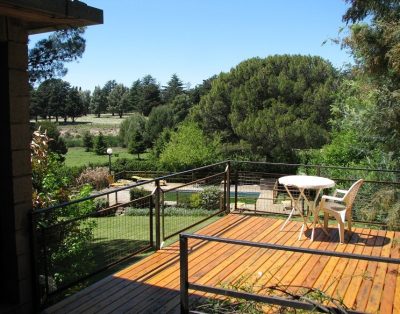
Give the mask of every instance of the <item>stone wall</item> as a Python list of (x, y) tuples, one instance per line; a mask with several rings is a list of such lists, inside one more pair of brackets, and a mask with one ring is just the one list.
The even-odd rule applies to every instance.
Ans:
[[(30, 240), (30, 225), (29, 214), (31, 207), (31, 196), (32, 190), (30, 156), (29, 103), (29, 91), (27, 67), (28, 63), (28, 53), (27, 47), (28, 35), (23, 22), (10, 18), (0, 16), (0, 39), (2, 50), (3, 64), (1, 70), (2, 82), (0, 108), (1, 106), (1, 131), (3, 145), (2, 154), (2, 166), (0, 175), (3, 199), (0, 217), (1, 221), (1, 248), (2, 252), (1, 263), (2, 286), (8, 287), (1, 303), (0, 312), (21, 313), (32, 313), (32, 278)], [(3, 81), (8, 79), (8, 83)]]

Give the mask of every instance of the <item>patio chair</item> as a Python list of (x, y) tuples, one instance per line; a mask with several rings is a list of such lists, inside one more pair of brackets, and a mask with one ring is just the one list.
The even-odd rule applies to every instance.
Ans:
[[(338, 223), (338, 229), (339, 233), (340, 243), (344, 243), (344, 224), (347, 219), (348, 225), (348, 230), (351, 232), (352, 217), (351, 212), (358, 191), (364, 182), (365, 180), (361, 179), (357, 181), (347, 190), (336, 189), (333, 196), (325, 195), (322, 196), (319, 206), (324, 213), (324, 228), (326, 231), (328, 224), (328, 220), (330, 215), (336, 219)], [(339, 197), (340, 194), (343, 197)]]

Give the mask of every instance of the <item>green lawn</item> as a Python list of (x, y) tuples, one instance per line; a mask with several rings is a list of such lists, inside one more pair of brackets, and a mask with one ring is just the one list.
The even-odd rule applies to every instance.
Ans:
[[(66, 155), (65, 164), (70, 167), (75, 166), (84, 166), (90, 163), (108, 163), (109, 159), (109, 155), (97, 155), (93, 152), (86, 152), (84, 147), (70, 147)], [(111, 158), (112, 162), (117, 161), (115, 160), (122, 158), (135, 159), (138, 157), (128, 153), (126, 148), (117, 147), (113, 147), (113, 154)], [(146, 159), (147, 153), (145, 153), (140, 155), (141, 159)], [(117, 154), (119, 156), (114, 156)]]
[[(149, 216), (113, 216), (111, 217), (91, 218), (96, 221), (96, 227), (94, 231), (93, 251), (97, 265), (105, 265), (116, 261), (120, 258), (126, 256), (128, 252), (133, 252), (149, 243), (150, 236), (149, 221)], [(207, 216), (166, 216), (164, 221), (166, 233), (173, 233), (206, 217)], [(193, 232), (219, 219), (221, 217), (213, 217), (208, 220), (187, 231)], [(164, 242), (164, 247), (178, 240), (178, 235)], [(155, 233), (154, 240), (155, 242)]]

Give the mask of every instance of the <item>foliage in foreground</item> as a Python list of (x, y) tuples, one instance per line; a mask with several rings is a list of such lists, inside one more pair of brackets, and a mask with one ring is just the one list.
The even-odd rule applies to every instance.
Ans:
[[(310, 304), (313, 308), (311, 311), (292, 308), (291, 307), (276, 305), (232, 297), (221, 297), (200, 299), (194, 304), (195, 310), (205, 313), (224, 314), (250, 314), (273, 313), (312, 313), (316, 312), (329, 313), (347, 313), (347, 308), (340, 298), (336, 298), (319, 289), (300, 286), (294, 286), (277, 284), (268, 286), (266, 285), (257, 285), (258, 280), (264, 275), (260, 272), (253, 283), (246, 282), (252, 275), (243, 275), (234, 283), (227, 284), (221, 283), (221, 288), (228, 290), (254, 294), (266, 294), (270, 296), (274, 296), (299, 301)], [(326, 305), (335, 306), (335, 309), (329, 309)], [(362, 277), (367, 279), (369, 278), (366, 274), (362, 274)], [(329, 284), (325, 291), (329, 290), (330, 286)], [(330, 284), (335, 284), (335, 280)], [(271, 274), (272, 278), (275, 276)]]
[(92, 188), (88, 185), (83, 186), (77, 194), (72, 193), (69, 187), (69, 179), (62, 170), (63, 166), (61, 162), (55, 158), (53, 153), (49, 151), (48, 143), (50, 138), (39, 130), (34, 132), (31, 144), (31, 154), (33, 185), (34, 190), (32, 195), (34, 224), (34, 230), (36, 234), (36, 256), (38, 268), (38, 275), (41, 279), (41, 297), (45, 294), (44, 288), (49, 284), (49, 289), (46, 294), (78, 278), (85, 276), (92, 265), (92, 253), (88, 245), (93, 239), (93, 231), (96, 225), (94, 221), (89, 219), (75, 219), (90, 214), (95, 210), (95, 203), (90, 200), (62, 208), (49, 210), (42, 212), (35, 212), (36, 210), (61, 203), (86, 197), (91, 194)]

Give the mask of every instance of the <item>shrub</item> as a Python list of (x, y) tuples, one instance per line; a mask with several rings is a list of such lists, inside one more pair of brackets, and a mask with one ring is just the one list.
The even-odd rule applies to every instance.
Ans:
[(130, 199), (131, 201), (143, 197), (150, 195), (150, 192), (138, 187), (133, 187), (135, 188), (130, 189), (129, 194), (130, 192)]
[[(209, 211), (201, 208), (191, 209), (186, 208), (182, 207), (165, 207), (164, 210), (164, 216), (207, 216), (210, 214)], [(125, 215), (132, 216), (148, 216), (149, 214), (149, 208), (144, 208), (128, 207), (125, 212)]]
[(93, 135), (90, 134), (90, 132), (86, 131), (83, 136), (83, 144), (85, 148), (85, 151), (88, 152), (92, 150), (93, 148)]
[(192, 208), (197, 208), (201, 207), (201, 198), (199, 193), (193, 193), (190, 197), (189, 201), (191, 209)]
[(213, 186), (209, 186), (209, 187), (204, 188), (204, 190), (200, 192), (200, 203), (201, 207), (208, 210), (212, 210), (219, 209), (220, 207), (220, 201), (222, 193), (218, 187)]
[(109, 207), (109, 201), (108, 203), (107, 199), (103, 198), (98, 198), (94, 200), (94, 206), (96, 211), (98, 211), (105, 208)]
[(100, 132), (98, 136), (95, 138), (94, 149), (95, 153), (98, 155), (105, 155), (106, 153), (107, 147), (103, 134)]
[(94, 168), (88, 168), (83, 171), (80, 175), (77, 180), (77, 184), (80, 185), (85, 184), (89, 184), (94, 188), (97, 190), (108, 187), (109, 185), (109, 173), (107, 168), (103, 167), (98, 167)]
[(143, 160), (139, 160), (123, 158), (120, 158), (113, 162), (113, 169), (115, 173), (121, 172), (124, 171), (146, 171), (157, 170), (157, 163), (153, 161)]

